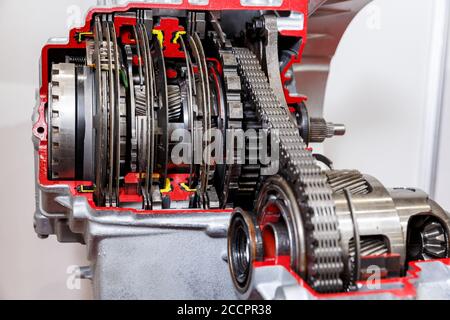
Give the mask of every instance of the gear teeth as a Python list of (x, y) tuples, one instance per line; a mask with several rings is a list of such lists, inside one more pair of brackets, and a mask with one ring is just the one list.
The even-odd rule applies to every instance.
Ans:
[(177, 85), (168, 85), (167, 90), (168, 88), (168, 113), (169, 121), (174, 122), (176, 122), (180, 120), (182, 113), (182, 100), (180, 87)]
[(321, 118), (311, 118), (310, 121), (310, 142), (319, 143), (323, 142), (328, 136), (328, 128), (327, 124), (325, 120)]
[(75, 121), (74, 117), (75, 113), (75, 77), (75, 65), (71, 63), (52, 64), (51, 75), (51, 83), (49, 93), (49, 112), (48, 117), (49, 129), (49, 174), (52, 179), (75, 179)]
[[(361, 257), (379, 255), (390, 253), (388, 247), (386, 243), (382, 238), (376, 237), (366, 237), (361, 239), (360, 240), (360, 253)], [(349, 243), (349, 255), (354, 258), (355, 252), (355, 243), (353, 237)]]
[(351, 194), (356, 195), (363, 195), (371, 193), (371, 188), (369, 184), (364, 177), (359, 171), (355, 170), (332, 170), (325, 173), (328, 179), (329, 184), (335, 194), (343, 194), (345, 189), (349, 190)]
[(435, 222), (431, 222), (425, 226), (422, 233), (423, 245), (423, 255), (425, 259), (441, 258), (446, 257), (447, 253), (446, 237), (444, 229), (440, 223)]
[(340, 244), (340, 234), (332, 196), (333, 191), (328, 185), (326, 176), (322, 173), (314, 158), (299, 134), (297, 126), (291, 118), (287, 107), (281, 104), (272, 89), (265, 74), (262, 70), (259, 61), (253, 53), (248, 48), (232, 48), (239, 65), (239, 72), (245, 88), (256, 105), (256, 111), (263, 124), (272, 131), (277, 130), (279, 134), (280, 152), (280, 171), (282, 175), (294, 188), (298, 202), (304, 209), (302, 213), (304, 218), (307, 232), (306, 246), (307, 250), (308, 264), (306, 279), (313, 289), (319, 292), (338, 292), (344, 289), (342, 277), (343, 270), (342, 251)]
[[(228, 41), (223, 47), (219, 43), (218, 36), (215, 32), (211, 32), (212, 41), (216, 44), (217, 53), (222, 65), (224, 86), (225, 104), (226, 112), (228, 119), (228, 128), (236, 130), (243, 129), (244, 108), (241, 99), (242, 88), (240, 78), (238, 72), (238, 63), (232, 51), (231, 45)], [(229, 199), (235, 199), (240, 195), (239, 190), (240, 186), (239, 181), (242, 174), (243, 165), (238, 164), (239, 151), (235, 143), (234, 150), (234, 155), (233, 164), (227, 164), (225, 170), (224, 185), (215, 186), (219, 193), (220, 202), (222, 207), (227, 207)]]
[(145, 116), (147, 112), (145, 111), (147, 110), (146, 93), (145, 86), (137, 85), (134, 87), (135, 93), (135, 100), (136, 116)]

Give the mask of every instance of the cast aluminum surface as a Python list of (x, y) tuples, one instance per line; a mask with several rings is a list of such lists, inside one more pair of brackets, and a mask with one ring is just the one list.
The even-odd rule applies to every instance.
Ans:
[(131, 211), (97, 210), (91, 208), (84, 197), (73, 197), (66, 185), (55, 185), (48, 187), (38, 186), (37, 209), (35, 213), (35, 228), (37, 233), (42, 235), (55, 234), (60, 242), (81, 242), (87, 245), (88, 258), (91, 263), (90, 268), (84, 268), (86, 277), (92, 278), (94, 298), (99, 299), (232, 299), (236, 298), (226, 262), (227, 234), (230, 213), (224, 212), (138, 215)]
[(308, 31), (308, 39), (302, 57), (302, 63), (294, 66), (293, 71), (296, 80), (298, 92), (308, 97), (309, 110), (312, 117), (321, 117), (323, 114), (323, 107), (330, 66), (332, 60), (342, 37), (344, 33), (353, 19), (371, 0), (311, 0), (309, 8)]

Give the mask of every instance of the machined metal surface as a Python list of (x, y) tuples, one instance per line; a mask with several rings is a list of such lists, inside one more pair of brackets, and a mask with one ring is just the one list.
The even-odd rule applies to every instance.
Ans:
[(95, 136), (93, 124), (94, 113), (95, 111), (93, 101), (95, 101), (94, 78), (94, 73), (90, 68), (83, 66), (76, 66), (77, 90), (77, 101), (78, 105), (77, 120), (78, 139), (83, 140), (82, 147), (84, 148), (76, 147), (76, 151), (80, 153), (76, 157), (77, 163), (82, 164), (82, 170), (83, 172), (81, 176), (83, 180), (91, 180), (95, 178), (94, 151), (94, 143)]
[(76, 140), (76, 90), (75, 81), (76, 77), (75, 64), (69, 63), (60, 63), (52, 66), (52, 80), (49, 86), (49, 97), (48, 119), (50, 124), (49, 133), (49, 166), (52, 178), (57, 179), (71, 179), (75, 178)]
[(280, 171), (291, 184), (297, 201), (302, 208), (290, 214), (302, 214), (306, 224), (313, 223), (314, 231), (308, 233), (305, 238), (305, 242), (309, 257), (307, 280), (314, 289), (322, 292), (341, 290), (343, 285), (341, 278), (341, 274), (343, 266), (341, 258), (341, 249), (339, 243), (340, 237), (333, 203), (331, 197), (332, 193), (320, 169), (316, 164), (315, 159), (307, 149), (286, 106), (279, 102), (275, 94), (271, 94), (272, 90), (256, 56), (249, 49), (241, 48), (233, 48), (238, 62), (240, 74), (244, 82), (254, 97), (260, 117), (271, 129), (273, 134), (279, 134), (280, 152)]
[(246, 212), (238, 208), (233, 214), (228, 231), (228, 261), (232, 280), (235, 287), (241, 295), (245, 295), (247, 293), (252, 275), (253, 269), (252, 262), (261, 260), (263, 257), (263, 249), (261, 245), (261, 232), (254, 215)]
[[(398, 254), (400, 258), (400, 265), (404, 265), (407, 261), (420, 260), (420, 258), (412, 259), (407, 255), (408, 247), (413, 245), (408, 234), (412, 230), (410, 224), (418, 217), (432, 219), (431, 224), (423, 223), (423, 228), (419, 231), (424, 237), (425, 233), (431, 238), (427, 239), (433, 244), (439, 245), (439, 250), (443, 250), (441, 257), (447, 252), (449, 243), (445, 239), (448, 234), (448, 227), (444, 227), (450, 222), (448, 214), (439, 207), (433, 206), (432, 202), (423, 191), (412, 189), (386, 189), (378, 180), (365, 174), (364, 179), (370, 186), (364, 193), (352, 192), (351, 200), (360, 237), (381, 236), (386, 239), (389, 253)], [(347, 257), (354, 238), (353, 224), (350, 212), (349, 201), (344, 195), (336, 192), (334, 196), (341, 234), (341, 243), (344, 253)], [(438, 228), (439, 234), (435, 234), (433, 228), (437, 226), (432, 221), (442, 221)], [(422, 238), (425, 247), (428, 240)], [(439, 238), (434, 239), (435, 235)], [(440, 242), (441, 237), (444, 241)]]
[(355, 170), (331, 170), (325, 172), (328, 179), (328, 182), (333, 190), (333, 194), (343, 194), (345, 189), (349, 190), (351, 194), (367, 194), (371, 191), (371, 187), (364, 177), (359, 171)]
[[(388, 190), (376, 180), (373, 178), (366, 176), (367, 181), (370, 183), (372, 190), (369, 194), (363, 195), (352, 194), (352, 205), (354, 208), (355, 219), (358, 226), (360, 236), (381, 235), (385, 236), (389, 241), (390, 252), (400, 255), (401, 264), (405, 263), (405, 236), (402, 229), (399, 216), (397, 213), (394, 202), (390, 196)], [(354, 238), (353, 225), (347, 198), (343, 195), (337, 195), (334, 196), (341, 234), (341, 244), (345, 256), (349, 255), (349, 248), (350, 240)]]

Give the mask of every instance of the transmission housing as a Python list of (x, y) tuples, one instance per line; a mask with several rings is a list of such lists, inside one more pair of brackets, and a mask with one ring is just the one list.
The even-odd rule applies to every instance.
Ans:
[[(354, 15), (370, 1), (244, 0), (215, 1), (211, 0), (157, 0), (150, 3), (132, 3), (123, 6), (95, 8), (87, 14), (85, 26), (71, 30), (67, 40), (53, 39), (42, 50), (40, 95), (33, 119), (33, 135), (36, 165), (36, 211), (34, 217), (35, 231), (41, 239), (54, 234), (60, 242), (78, 242), (86, 245), (90, 265), (80, 269), (80, 277), (91, 279), (95, 297), (106, 299), (160, 298), (167, 299), (347, 299), (376, 298), (381, 299), (450, 298), (449, 215), (424, 192), (413, 188), (388, 189), (375, 178), (353, 169), (335, 169), (330, 159), (312, 152), (311, 144), (345, 134), (345, 126), (312, 115), (320, 112), (327, 74), (321, 66), (329, 64), (340, 38)], [(315, 66), (322, 72), (314, 75), (310, 72)], [(298, 72), (297, 65), (309, 65)]]

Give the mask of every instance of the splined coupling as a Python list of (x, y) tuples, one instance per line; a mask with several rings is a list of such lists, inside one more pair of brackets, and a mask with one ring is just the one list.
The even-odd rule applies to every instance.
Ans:
[(344, 125), (340, 124), (335, 124), (330, 122), (326, 122), (324, 118), (311, 118), (309, 126), (310, 131), (309, 134), (309, 143), (319, 143), (323, 142), (326, 138), (330, 138), (334, 136), (341, 136), (345, 134), (346, 130)]

